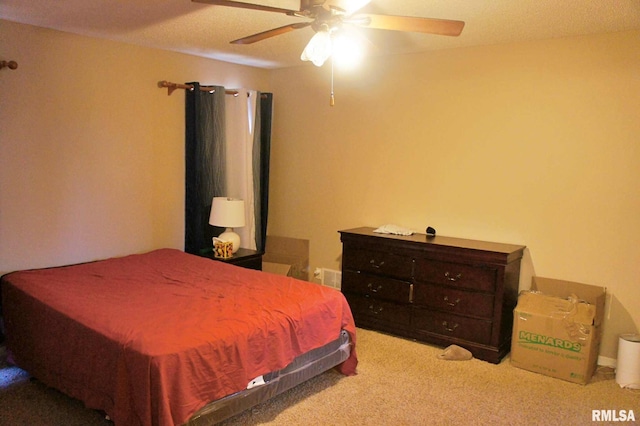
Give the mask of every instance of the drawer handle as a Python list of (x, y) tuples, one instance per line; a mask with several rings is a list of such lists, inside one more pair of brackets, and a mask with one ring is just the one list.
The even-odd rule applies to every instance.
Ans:
[(383, 288), (383, 286), (382, 285), (378, 285), (375, 289), (373, 283), (368, 283), (368, 285), (367, 286), (372, 293), (377, 293), (377, 292), (382, 290)]
[(456, 323), (455, 323), (451, 326), (450, 327), (447, 321), (443, 321), (442, 325), (445, 330), (451, 332), (455, 331), (455, 330), (459, 325)]
[(455, 282), (462, 278), (462, 273), (458, 273), (455, 277), (447, 271), (444, 275), (447, 280)]
[(375, 315), (377, 315), (383, 311), (383, 307), (380, 307), (382, 306), (376, 308), (374, 305), (370, 305), (369, 308)]
[(456, 300), (452, 302), (449, 300), (448, 296), (444, 296), (444, 301), (448, 304), (446, 305), (452, 306), (452, 307), (457, 305), (460, 301), (459, 297), (458, 299), (457, 297)]
[(381, 268), (384, 264), (386, 262), (382, 261), (378, 264), (377, 265), (375, 259), (371, 259), (370, 262), (370, 263), (372, 267), (377, 269)]

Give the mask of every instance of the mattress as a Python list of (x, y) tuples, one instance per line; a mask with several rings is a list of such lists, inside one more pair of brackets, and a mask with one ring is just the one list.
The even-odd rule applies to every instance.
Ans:
[(351, 351), (350, 337), (346, 331), (342, 331), (339, 338), (326, 345), (296, 357), (293, 362), (280, 371), (270, 373), (260, 377), (257, 384), (247, 389), (208, 404), (193, 415), (187, 425), (196, 426), (213, 425), (266, 401), (332, 368), (342, 363), (348, 359)]
[(302, 355), (331, 344), (346, 330), (351, 350), (337, 368), (344, 374), (356, 374), (355, 327), (349, 306), (340, 291), (287, 277), (246, 269), (169, 249), (161, 249), (147, 253), (64, 267), (15, 272), (2, 277), (2, 299), (7, 345), (15, 363), (46, 384), (81, 400), (89, 407), (104, 411), (119, 425), (177, 425), (185, 423), (210, 402), (219, 401), (247, 390), (247, 384), (254, 379), (283, 371)]

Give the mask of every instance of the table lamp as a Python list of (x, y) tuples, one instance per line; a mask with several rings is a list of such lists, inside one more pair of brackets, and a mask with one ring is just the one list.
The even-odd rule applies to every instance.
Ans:
[(232, 252), (235, 254), (240, 247), (240, 236), (234, 232), (233, 228), (245, 226), (245, 215), (244, 200), (236, 199), (225, 197), (213, 197), (209, 223), (214, 226), (226, 228), (224, 232), (216, 238), (223, 241), (232, 242), (233, 246)]

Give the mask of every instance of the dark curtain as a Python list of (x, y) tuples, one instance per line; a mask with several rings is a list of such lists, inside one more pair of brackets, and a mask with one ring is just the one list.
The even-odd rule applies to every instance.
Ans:
[(258, 97), (255, 126), (259, 131), (254, 132), (254, 142), (253, 157), (254, 171), (253, 175), (254, 179), (254, 198), (256, 227), (256, 246), (258, 251), (263, 252), (265, 251), (267, 228), (269, 188), (269, 174), (271, 135), (272, 118), (273, 94), (269, 93), (258, 93)]
[[(225, 176), (225, 147), (226, 143), (225, 120), (225, 87), (215, 86), (212, 93), (200, 90), (200, 83), (187, 83), (194, 86), (194, 90), (186, 91), (185, 119), (185, 252), (197, 254), (210, 250), (212, 246), (212, 238), (223, 232), (223, 228), (216, 228), (208, 224), (213, 196), (227, 196), (227, 184)], [(254, 207), (255, 212), (256, 246), (258, 251), (264, 252), (267, 231), (270, 155), (273, 94), (257, 92), (258, 97), (253, 145)]]
[(185, 120), (186, 129), (185, 134), (185, 252), (199, 254), (203, 249), (212, 247), (211, 237), (220, 234), (208, 223), (212, 200), (214, 196), (223, 196), (226, 185), (224, 168), (225, 150), (225, 91), (224, 87), (216, 86), (214, 92), (202, 91), (198, 83), (188, 83), (194, 86), (193, 90), (186, 91)]

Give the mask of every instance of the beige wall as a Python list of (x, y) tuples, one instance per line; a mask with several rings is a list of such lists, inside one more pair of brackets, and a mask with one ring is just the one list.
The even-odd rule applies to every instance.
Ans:
[(264, 91), (269, 89), (267, 71), (173, 53), (84, 37), (3, 21), (0, 25), (1, 59), (18, 61), (18, 70), (0, 70), (0, 274), (18, 269), (73, 263), (165, 247), (184, 248), (184, 92), (180, 90), (167, 97), (167, 90), (156, 87), (159, 80), (178, 82), (197, 81), (229, 87), (247, 87)]
[(527, 287), (532, 274), (605, 286), (613, 297), (608, 301), (602, 355), (616, 358), (618, 332), (637, 332), (640, 321), (640, 126), (640, 32), (451, 50), (370, 60), (354, 73), (336, 71), (336, 106), (329, 107), (330, 69), (304, 66), (272, 72), (272, 87), (277, 97), (272, 164), (270, 234), (310, 239), (310, 267), (340, 268), (341, 247), (337, 231), (345, 228), (393, 223), (421, 231), (430, 224), (442, 235), (527, 245), (520, 286)]
[(336, 71), (336, 106), (329, 108), (330, 67), (318, 69), (309, 64), (289, 69), (269, 71), (67, 34), (4, 21), (0, 22), (1, 59), (18, 61), (18, 71), (0, 70), (0, 274), (18, 269), (73, 263), (163, 247), (183, 248), (184, 94), (179, 91), (170, 96), (156, 86), (157, 80), (193, 81), (274, 91), (275, 101), (269, 234), (310, 239), (311, 267), (339, 268), (341, 248), (337, 231), (348, 227), (394, 223), (420, 230), (431, 224), (439, 234), (528, 245), (523, 274), (524, 285), (532, 274), (607, 286), (613, 297), (607, 306), (607, 323), (602, 355), (614, 358), (618, 333), (639, 330), (640, 264), (639, 178), (640, 45), (638, 32), (410, 55), (370, 61), (353, 74)]

